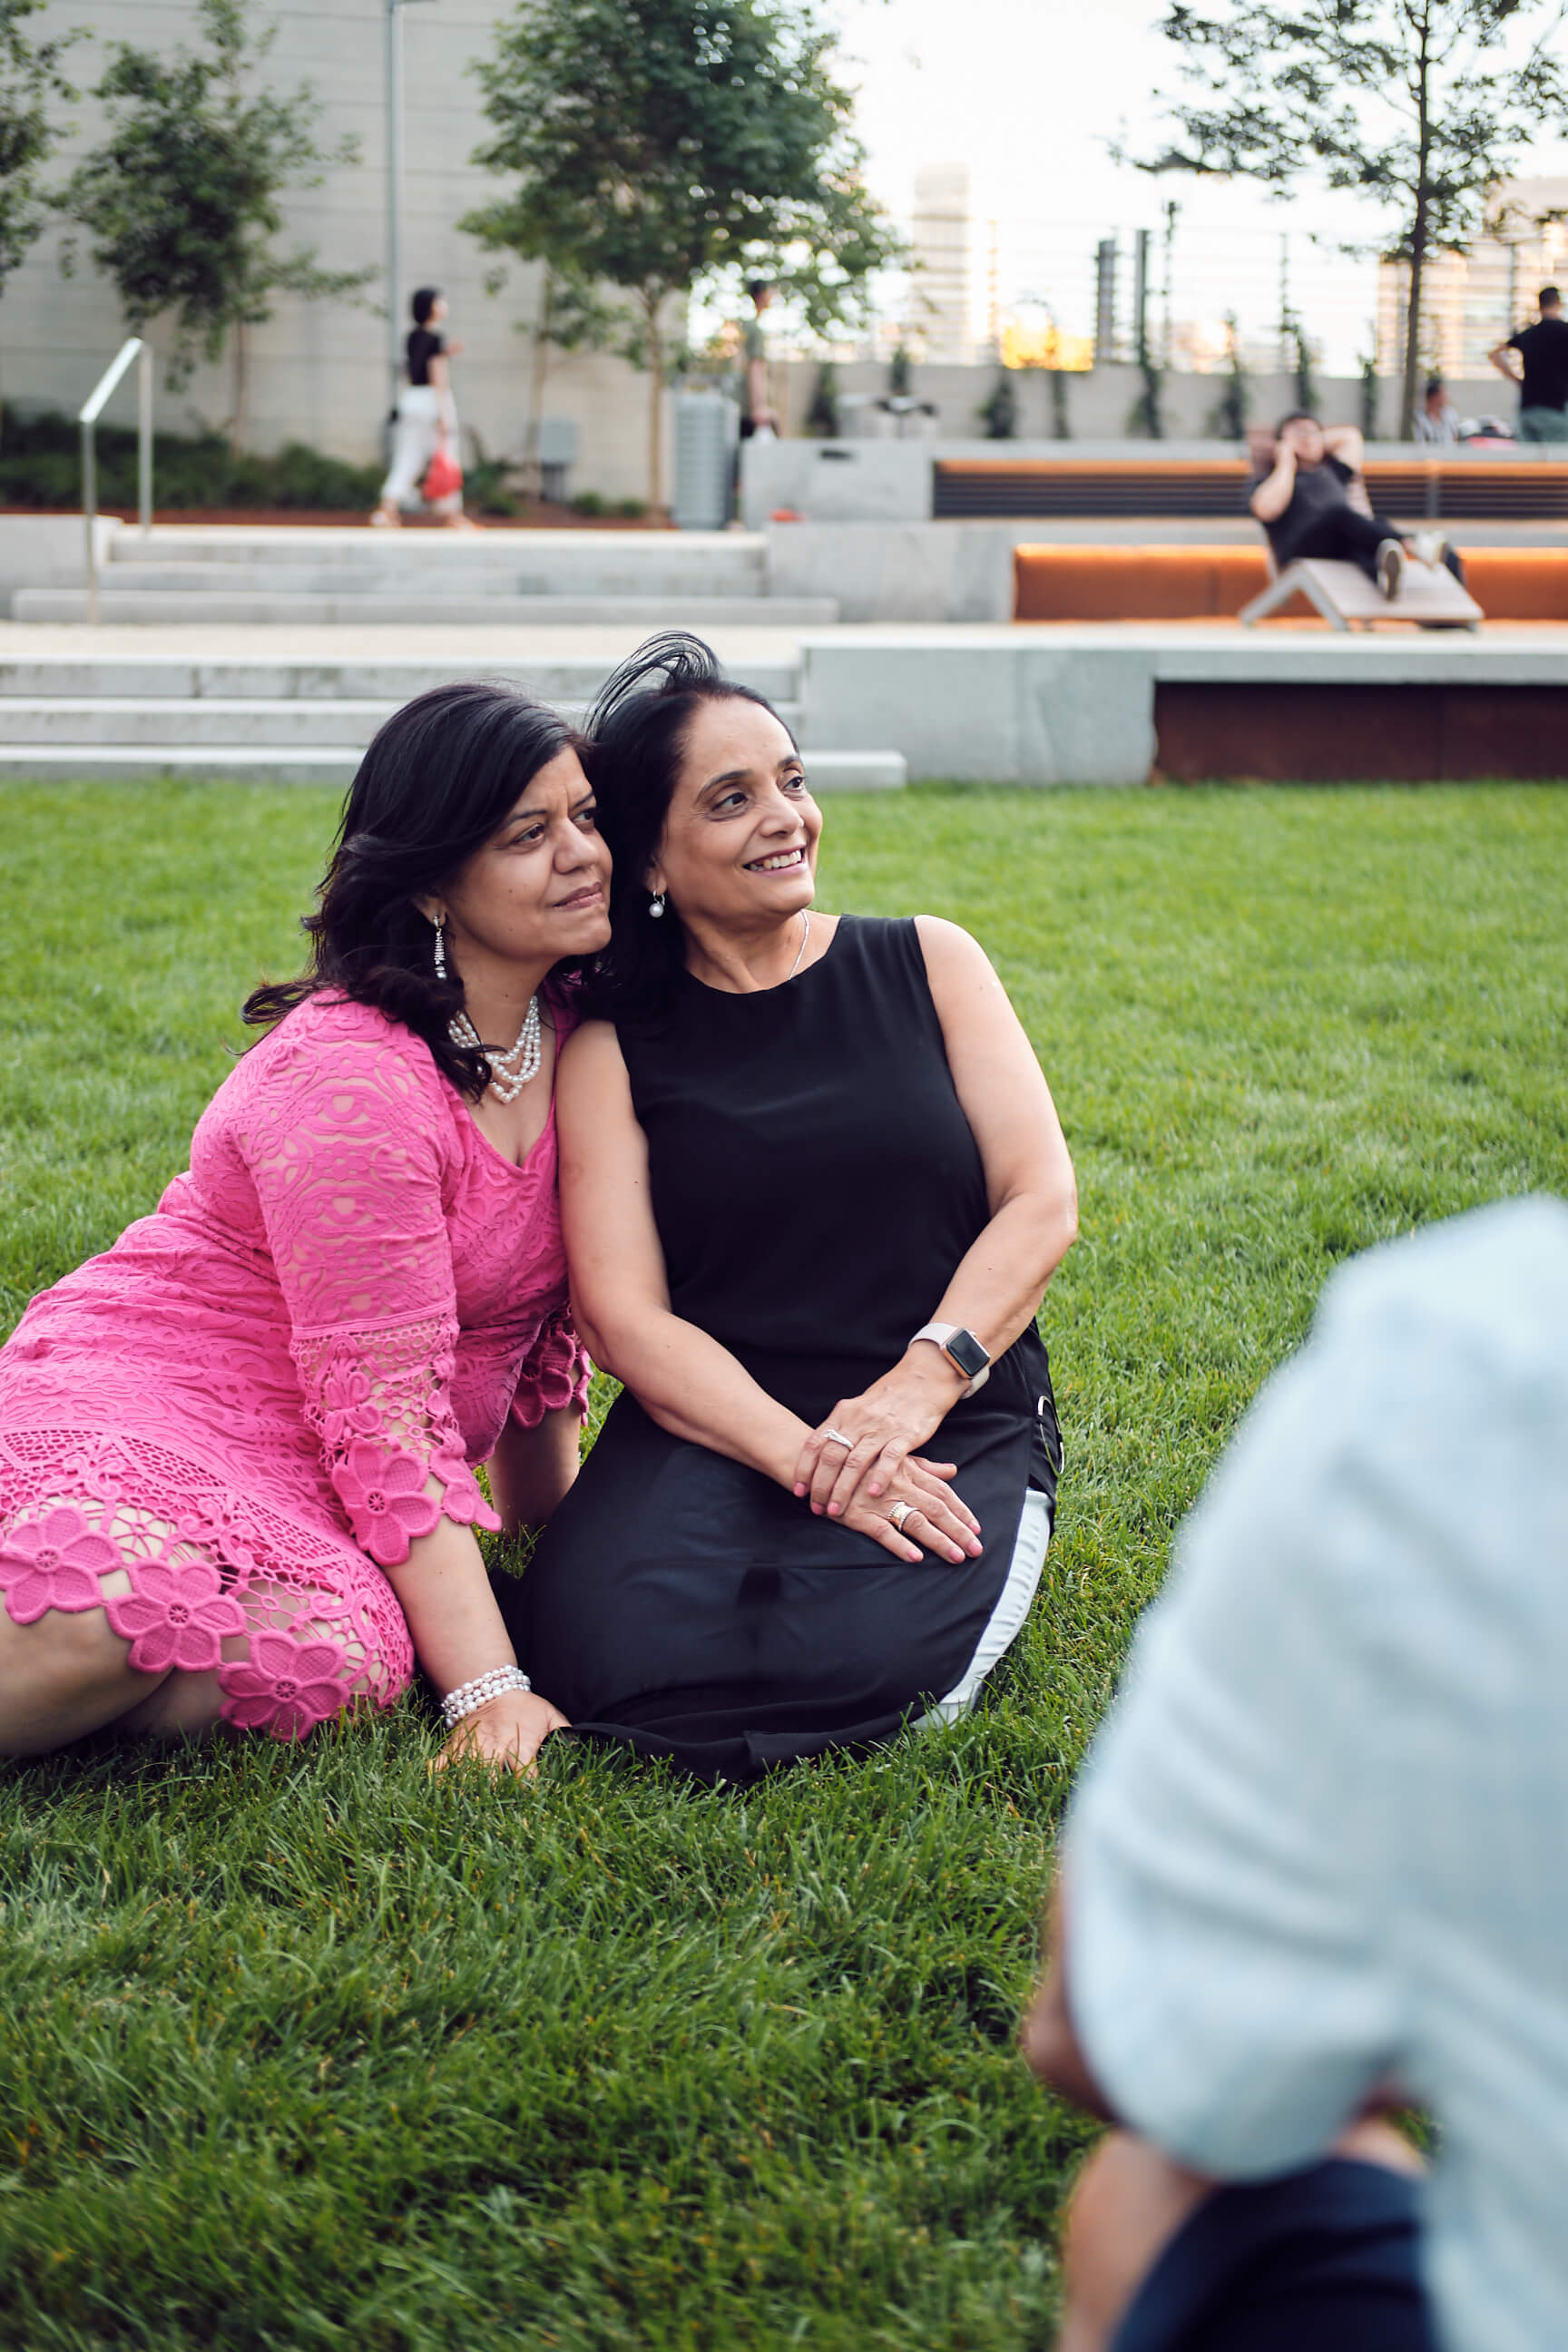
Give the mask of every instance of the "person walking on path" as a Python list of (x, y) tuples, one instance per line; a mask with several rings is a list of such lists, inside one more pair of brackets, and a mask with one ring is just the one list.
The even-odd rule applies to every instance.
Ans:
[(1535, 324), (1520, 330), (1493, 348), (1488, 355), (1493, 367), (1520, 389), (1519, 439), (1536, 444), (1568, 443), (1568, 321), (1563, 318), (1560, 290), (1554, 286), (1545, 286), (1538, 296), (1539, 319)]
[[(440, 330), (448, 310), (445, 297), (434, 288), (416, 290), (410, 303), (414, 325), (406, 342), (407, 383), (400, 394), (395, 414), (392, 463), (371, 522), (379, 527), (399, 527), (403, 507), (414, 498), (434, 458), (442, 453), (457, 466), (458, 451), (458, 422), (449, 380), (449, 359), (461, 353), (462, 344), (447, 341)], [(447, 528), (476, 528), (463, 512), (460, 472), (456, 488), (433, 503)]]
[(752, 280), (747, 288), (753, 313), (742, 325), (742, 339), (744, 367), (742, 410), (740, 428), (742, 438), (776, 435), (778, 423), (770, 394), (763, 315), (774, 298), (774, 287), (763, 280)]
[(1270, 456), (1259, 453), (1258, 464), (1268, 467), (1255, 485), (1248, 505), (1255, 518), (1262, 524), (1279, 570), (1305, 557), (1352, 562), (1378, 585), (1386, 599), (1396, 599), (1405, 573), (1407, 551), (1430, 568), (1442, 562), (1462, 582), (1461, 562), (1439, 532), (1424, 532), (1408, 538), (1392, 520), (1372, 512), (1361, 476), (1364, 443), (1359, 429), (1349, 425), (1325, 427), (1309, 413), (1296, 412), (1280, 421)]

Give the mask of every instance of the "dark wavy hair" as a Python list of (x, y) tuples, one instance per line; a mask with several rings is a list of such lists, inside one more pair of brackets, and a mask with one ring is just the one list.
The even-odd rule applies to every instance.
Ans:
[(585, 975), (585, 1010), (614, 1021), (658, 1019), (684, 964), (684, 933), (672, 907), (662, 920), (651, 919), (647, 874), (657, 856), (691, 722), (704, 702), (742, 699), (777, 715), (764, 696), (726, 676), (711, 647), (689, 632), (671, 631), (651, 637), (616, 668), (602, 689), (586, 722), (585, 766), (595, 791), (601, 831), (612, 853), (611, 940)]
[(559, 715), (506, 683), (467, 680), (437, 687), (412, 699), (382, 726), (367, 750), (349, 793), (315, 911), (300, 921), (312, 944), (310, 965), (300, 978), (257, 988), (242, 1009), (249, 1025), (268, 1025), (321, 990), (331, 989), (406, 1025), (427, 1044), (439, 1069), (466, 1095), (477, 1100), (490, 1082), (490, 1064), (482, 1053), (453, 1045), (448, 1025), (464, 1003), (461, 981), (450, 965), (445, 980), (435, 973), (433, 927), (415, 903), (418, 897), (439, 894), (496, 831), (536, 772), (566, 749), (583, 749), (579, 737)]

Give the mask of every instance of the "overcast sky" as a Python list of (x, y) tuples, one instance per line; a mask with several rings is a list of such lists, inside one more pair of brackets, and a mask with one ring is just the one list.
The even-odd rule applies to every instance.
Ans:
[[(1319, 189), (1280, 205), (1255, 184), (1201, 183), (1179, 174), (1163, 183), (1113, 163), (1109, 145), (1119, 137), (1146, 152), (1157, 140), (1162, 114), (1158, 93), (1178, 91), (1177, 52), (1157, 31), (1161, 0), (822, 0), (840, 31), (843, 76), (858, 89), (858, 117), (873, 190), (896, 216), (911, 211), (915, 172), (924, 163), (967, 163), (982, 254), (989, 236), (1001, 253), (996, 273), (1005, 305), (1031, 284), (1053, 301), (1065, 324), (1085, 327), (1092, 299), (1092, 250), (1100, 236), (1157, 226), (1167, 196), (1181, 203), (1175, 255), (1175, 314), (1205, 317), (1238, 309), (1246, 334), (1268, 333), (1279, 313), (1282, 232), (1289, 231), (1289, 294), (1335, 371), (1352, 369), (1368, 339), (1375, 268), (1345, 261), (1343, 241), (1377, 236), (1380, 216), (1363, 200)], [(1568, 172), (1568, 143), (1536, 147), (1523, 168), (1532, 175)]]

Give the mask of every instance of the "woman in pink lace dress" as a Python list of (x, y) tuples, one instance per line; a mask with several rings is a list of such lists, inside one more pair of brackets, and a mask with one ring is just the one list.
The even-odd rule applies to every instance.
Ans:
[[(500, 1762), (525, 1763), (562, 1717), (518, 1674), (473, 1530), (546, 1517), (574, 1475), (588, 1367), (570, 1324), (557, 1202), (552, 1075), (573, 995), (558, 967), (605, 944), (609, 864), (570, 730), (555, 715), (503, 687), (468, 683), (423, 695), (382, 729), (355, 778), (311, 932), (312, 967), (302, 982), (257, 992), (246, 1018), (274, 1024), (225, 1080), (195, 1128), (189, 1168), (116, 1244), (33, 1300), (0, 1356), (0, 1754), (38, 1755), (106, 1726), (167, 1734), (224, 1723), (295, 1739), (357, 1701), (386, 1706), (406, 1686), (416, 1656), (446, 1700), (453, 1745)], [(488, 1463), (493, 1510), (474, 1474)]]

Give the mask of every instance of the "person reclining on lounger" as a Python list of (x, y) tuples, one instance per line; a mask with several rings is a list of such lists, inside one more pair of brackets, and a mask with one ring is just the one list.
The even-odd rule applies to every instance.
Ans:
[(1285, 417), (1277, 428), (1272, 449), (1258, 461), (1268, 467), (1252, 492), (1249, 509), (1266, 530), (1279, 570), (1304, 557), (1354, 562), (1391, 602), (1398, 595), (1409, 554), (1433, 569), (1441, 562), (1462, 582), (1462, 566), (1440, 532), (1405, 534), (1388, 519), (1372, 512), (1361, 475), (1364, 442), (1359, 429), (1347, 425), (1325, 427), (1311, 415), (1300, 411)]

